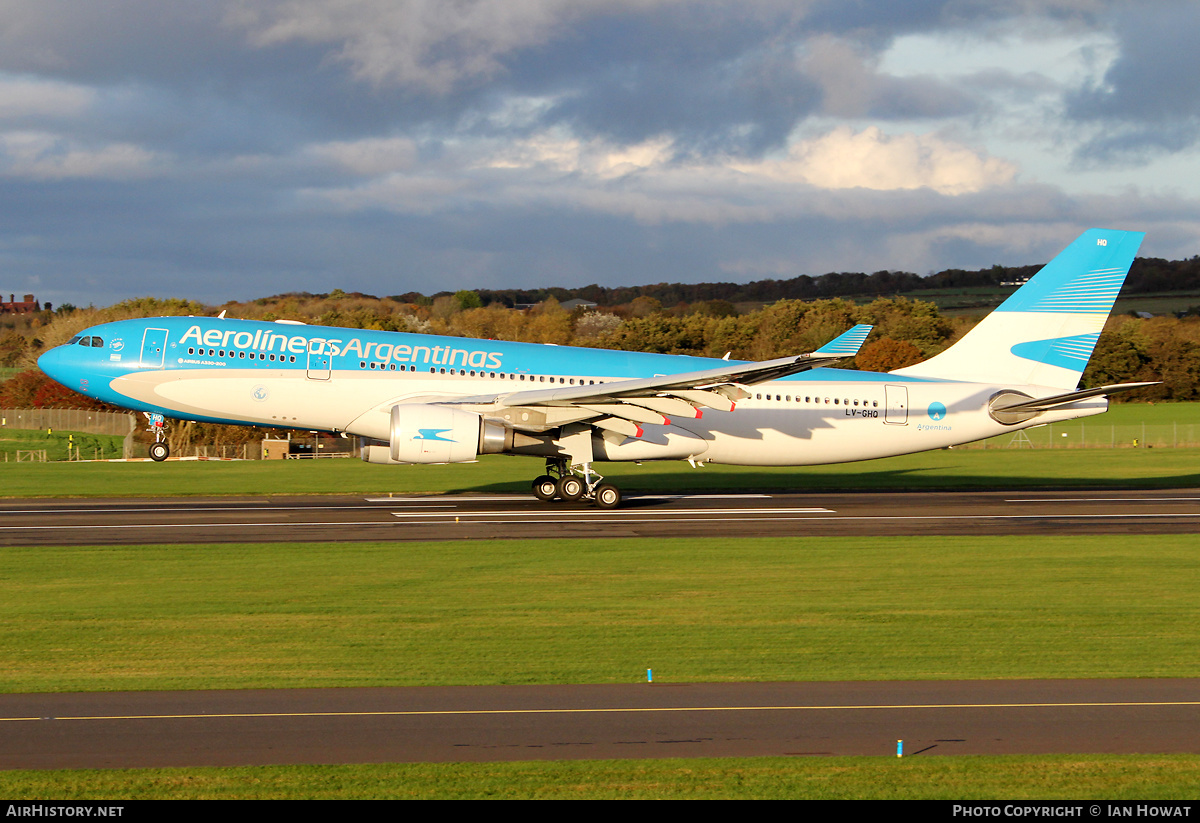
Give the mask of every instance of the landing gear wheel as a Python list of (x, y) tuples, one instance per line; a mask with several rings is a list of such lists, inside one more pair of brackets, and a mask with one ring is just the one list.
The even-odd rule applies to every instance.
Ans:
[(161, 462), (166, 460), (169, 455), (169, 446), (164, 442), (155, 442), (149, 446), (149, 454), (152, 460), (156, 462)]
[(565, 475), (558, 482), (557, 489), (558, 495), (563, 499), (569, 501), (575, 501), (580, 499), (586, 492), (586, 486), (582, 479), (574, 475)]
[(605, 483), (597, 487), (594, 494), (597, 507), (604, 509), (614, 509), (618, 508), (622, 500), (622, 496), (620, 491), (615, 485)]
[(538, 499), (547, 502), (552, 501), (558, 493), (557, 482), (551, 475), (543, 475), (534, 480), (532, 486), (534, 496)]

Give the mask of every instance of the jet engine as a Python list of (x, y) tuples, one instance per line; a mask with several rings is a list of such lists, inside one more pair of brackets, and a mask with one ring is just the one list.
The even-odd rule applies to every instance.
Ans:
[(390, 448), (385, 456), (378, 447), (370, 447), (370, 453), (363, 456), (370, 462), (401, 463), (438, 463), (471, 462), (480, 454), (501, 453), (512, 446), (512, 431), (496, 421), (484, 419), (478, 414), (446, 406), (423, 404), (403, 404), (392, 407), (390, 425)]

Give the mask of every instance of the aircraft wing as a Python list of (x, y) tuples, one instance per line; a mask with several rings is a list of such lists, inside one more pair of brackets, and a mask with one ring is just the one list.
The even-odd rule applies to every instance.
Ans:
[[(812, 369), (831, 365), (856, 353), (873, 327), (860, 324), (814, 352), (759, 362), (736, 363), (690, 372), (605, 382), (590, 385), (568, 386), (457, 398), (440, 403), (473, 406), (486, 415), (498, 417), (517, 429), (542, 430), (567, 423), (588, 421), (591, 425), (626, 436), (641, 436), (640, 423), (670, 424), (669, 415), (690, 418), (702, 417), (702, 406), (731, 412), (737, 400), (749, 396), (739, 385), (755, 385)], [(527, 417), (510, 412), (520, 409)]]

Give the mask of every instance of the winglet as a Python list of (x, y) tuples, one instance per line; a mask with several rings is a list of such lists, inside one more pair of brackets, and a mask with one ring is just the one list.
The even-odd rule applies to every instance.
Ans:
[(851, 357), (857, 353), (873, 328), (873, 325), (859, 324), (813, 352), (814, 355)]

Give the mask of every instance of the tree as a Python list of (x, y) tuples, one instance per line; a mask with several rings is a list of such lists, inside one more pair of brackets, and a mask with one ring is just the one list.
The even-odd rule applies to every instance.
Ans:
[(854, 360), (857, 368), (866, 371), (887, 372), (917, 363), (925, 359), (920, 349), (908, 341), (898, 340), (888, 337), (884, 337), (865, 345)]
[(477, 292), (469, 290), (461, 290), (454, 293), (454, 298), (457, 302), (460, 310), (464, 311), (483, 307), (483, 303), (481, 298)]

